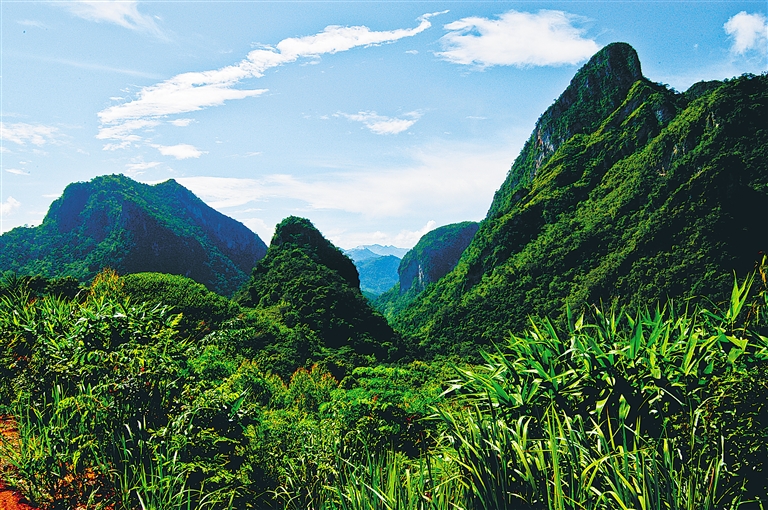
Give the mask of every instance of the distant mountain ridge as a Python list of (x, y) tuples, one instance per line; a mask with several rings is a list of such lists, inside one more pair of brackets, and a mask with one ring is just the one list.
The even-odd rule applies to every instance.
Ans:
[(718, 300), (731, 285), (734, 271), (741, 277), (753, 268), (759, 252), (768, 250), (768, 75), (745, 76), (719, 83), (705, 82), (682, 94), (642, 77), (639, 60), (632, 46), (617, 42), (602, 49), (580, 69), (565, 92), (541, 117), (494, 199), (484, 221), (453, 271), (428, 288), (393, 319), (397, 329), (416, 338), (427, 352), (465, 354), (476, 352), (476, 345), (500, 341), (511, 332), (525, 329), (532, 314), (564, 321), (567, 306), (576, 313), (602, 301), (630, 307), (651, 306), (670, 297), (708, 296)]
[(373, 245), (365, 245), (344, 251), (344, 253), (352, 259), (358, 271), (360, 279), (360, 290), (368, 297), (372, 299), (392, 288), (398, 282), (398, 269), (402, 256), (409, 250), (389, 245), (385, 246), (375, 244)]
[(41, 274), (47, 276), (72, 276), (87, 281), (104, 267), (111, 267), (121, 274), (144, 272), (157, 272), (184, 275), (223, 295), (231, 295), (246, 282), (253, 267), (266, 254), (266, 246), (260, 238), (241, 223), (214, 210), (188, 190), (171, 179), (153, 186), (137, 182), (123, 175), (107, 175), (89, 181), (70, 184), (51, 206), (41, 225), (31, 228), (15, 228), (0, 237), (0, 271), (10, 270), (22, 274)]

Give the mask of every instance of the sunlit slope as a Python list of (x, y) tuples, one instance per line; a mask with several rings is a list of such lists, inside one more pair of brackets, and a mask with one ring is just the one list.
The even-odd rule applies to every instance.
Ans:
[[(641, 78), (632, 83), (623, 101), (600, 121), (582, 123), (596, 126), (592, 131), (574, 133), (538, 163), (529, 144), (522, 150), (479, 230), (454, 271), (424, 293), (395, 319), (398, 328), (417, 337), (430, 353), (468, 352), (469, 345), (497, 341), (526, 326), (530, 314), (564, 317), (567, 304), (574, 310), (602, 301), (637, 307), (674, 297), (717, 296), (728, 286), (733, 270), (742, 275), (753, 268), (759, 251), (768, 248), (768, 76), (744, 76), (718, 86), (709, 83), (683, 95)], [(531, 139), (536, 138), (545, 122), (558, 124), (549, 111), (540, 120)], [(589, 63), (579, 73), (589, 72)]]

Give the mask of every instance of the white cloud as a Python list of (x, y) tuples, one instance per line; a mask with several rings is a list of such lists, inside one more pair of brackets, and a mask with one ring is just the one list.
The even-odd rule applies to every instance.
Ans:
[(28, 142), (39, 147), (47, 143), (54, 142), (57, 134), (57, 128), (38, 124), (16, 123), (11, 124), (0, 122), (0, 139), (16, 143), (20, 145), (24, 145)]
[(177, 119), (170, 121), (171, 124), (178, 127), (185, 127), (189, 125), (193, 122), (194, 119), (188, 118), (184, 118), (180, 119)]
[(732, 17), (725, 23), (723, 27), (725, 31), (733, 40), (731, 50), (732, 53), (741, 55), (753, 50), (764, 55), (768, 53), (768, 20), (762, 13), (749, 14), (744, 11), (742, 11)]
[(420, 240), (423, 235), (435, 229), (437, 224), (434, 220), (429, 220), (421, 229), (414, 231), (403, 230), (395, 236), (392, 245), (400, 247), (412, 247)]
[(156, 36), (164, 38), (163, 34), (152, 17), (138, 12), (137, 1), (121, 0), (82, 0), (61, 3), (61, 5), (77, 16), (90, 21), (113, 23), (128, 29), (149, 32)]
[(0, 211), (3, 215), (7, 215), (20, 207), (22, 204), (11, 196), (9, 196), (4, 203), (0, 203)]
[(254, 232), (267, 244), (269, 244), (274, 233), (275, 226), (271, 226), (267, 225), (265, 221), (261, 219), (257, 218), (250, 218), (248, 219), (241, 220), (242, 223), (247, 226), (250, 230)]
[(368, 112), (360, 112), (356, 114), (348, 114), (339, 112), (336, 116), (342, 116), (350, 120), (363, 123), (373, 133), (382, 135), (397, 134), (407, 130), (422, 116), (419, 112), (410, 112), (405, 114), (406, 119), (388, 117), (379, 115), (374, 112), (370, 111)]
[(192, 145), (186, 144), (179, 144), (171, 146), (153, 145), (153, 147), (157, 148), (162, 155), (175, 157), (177, 160), (193, 158), (198, 158), (203, 154), (208, 153), (205, 151), (201, 151)]
[(25, 19), (23, 20), (17, 20), (16, 23), (22, 26), (34, 27), (36, 28), (47, 29), (47, 27), (43, 22), (36, 20), (29, 20)]
[(448, 24), (443, 27), (451, 32), (440, 38), (444, 51), (435, 54), (452, 63), (485, 67), (497, 65), (509, 65), (521, 67), (532, 66), (554, 66), (577, 63), (588, 58), (600, 48), (594, 40), (584, 38), (584, 30), (574, 25), (585, 20), (582, 17), (561, 11), (541, 10), (535, 14), (511, 10), (493, 19), (474, 17), (464, 18)]
[(438, 224), (433, 220), (429, 220), (423, 227), (416, 230), (411, 231), (404, 229), (395, 234), (383, 232), (379, 230), (372, 232), (357, 232), (353, 233), (340, 231), (338, 232), (328, 232), (328, 238), (337, 246), (341, 246), (350, 248), (360, 246), (375, 244), (396, 246), (402, 248), (412, 248), (421, 238), (425, 234), (436, 228)]
[(20, 169), (10, 168), (7, 169), (5, 169), (6, 172), (17, 175), (29, 175), (31, 174)]
[(495, 191), (502, 183), (515, 154), (515, 150), (494, 150), (485, 146), (457, 147), (438, 146), (412, 154), (415, 163), (405, 167), (352, 170), (327, 173), (311, 178), (301, 178), (286, 174), (271, 174), (259, 179), (250, 179), (211, 177), (195, 177), (177, 178), (178, 182), (189, 189), (211, 206), (218, 209), (241, 206), (252, 201), (267, 201), (272, 198), (288, 198), (306, 203), (310, 209), (343, 211), (363, 215), (369, 218), (406, 217), (420, 211), (436, 211), (434, 217), (456, 216), (468, 218), (470, 211), (486, 211)]
[(216, 70), (182, 73), (157, 84), (141, 88), (136, 99), (106, 108), (97, 114), (102, 124), (99, 139), (117, 139), (119, 143), (111, 145), (124, 148), (128, 129), (114, 129), (132, 122), (153, 120), (170, 115), (182, 114), (224, 104), (226, 101), (258, 96), (264, 93), (266, 89), (241, 89), (235, 88), (242, 80), (262, 77), (268, 69), (290, 63), (302, 58), (317, 58), (325, 54), (332, 54), (358, 47), (394, 42), (405, 37), (410, 37), (422, 32), (432, 25), (427, 19), (433, 15), (429, 14), (421, 17), (417, 28), (386, 31), (372, 31), (366, 26), (343, 27), (339, 26), (328, 26), (320, 33), (309, 36), (284, 39), (275, 46), (264, 46), (250, 52), (245, 60)]

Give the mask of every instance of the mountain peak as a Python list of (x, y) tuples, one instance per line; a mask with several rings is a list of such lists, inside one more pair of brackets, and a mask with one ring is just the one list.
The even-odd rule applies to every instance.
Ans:
[(338, 248), (325, 238), (309, 219), (293, 216), (289, 216), (281, 221), (277, 226), (270, 244), (270, 250), (277, 249), (285, 245), (292, 245), (304, 251), (314, 260), (337, 272), (351, 286), (359, 289), (360, 282), (358, 272), (351, 260)]
[(594, 55), (581, 67), (562, 94), (540, 117), (531, 136), (514, 162), (505, 182), (495, 195), (488, 216), (494, 217), (505, 212), (516, 199), (518, 188), (529, 185), (535, 177), (539, 168), (552, 156), (559, 147), (574, 135), (592, 132), (623, 102), (634, 83), (643, 79), (639, 58), (634, 48), (626, 43), (617, 42), (605, 46)]

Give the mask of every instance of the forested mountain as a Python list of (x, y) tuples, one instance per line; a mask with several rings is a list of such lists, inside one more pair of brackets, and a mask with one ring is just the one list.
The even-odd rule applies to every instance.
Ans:
[(171, 180), (152, 186), (136, 182), (122, 175), (96, 177), (91, 181), (70, 184), (51, 206), (41, 225), (30, 228), (18, 227), (0, 237), (0, 271), (12, 271), (22, 274), (38, 274), (50, 277), (73, 276), (81, 280), (89, 280), (104, 267), (110, 267), (122, 274), (148, 271), (184, 275), (223, 295), (230, 295), (246, 282), (252, 268), (266, 253), (266, 246), (259, 237), (242, 224), (212, 209), (184, 187)]
[(395, 286), (375, 300), (375, 306), (390, 319), (416, 298), (428, 285), (437, 281), (452, 270), (471, 241), (478, 229), (478, 224), (474, 222), (462, 222), (455, 224), (450, 224), (435, 229), (422, 236), (416, 245), (404, 255), (397, 270), (399, 276)]
[(389, 359), (397, 356), (399, 339), (383, 317), (371, 307), (361, 293), (359, 277), (353, 262), (319, 232), (309, 220), (291, 216), (278, 224), (266, 255), (255, 268), (251, 279), (238, 299), (241, 304), (266, 314), (273, 320), (305, 337), (303, 349), (308, 349), (304, 356), (315, 359), (320, 357), (336, 359), (338, 364), (366, 364), (373, 361)]
[(577, 74), (560, 98), (543, 114), (496, 195), (487, 216), (456, 268), (396, 317), (396, 328), (417, 338), (430, 353), (475, 352), (474, 344), (503, 340), (510, 332), (525, 329), (530, 314), (563, 319), (569, 306), (574, 312), (601, 301), (638, 308), (674, 297), (707, 297), (717, 300), (729, 286), (734, 271), (741, 276), (754, 268), (760, 250), (768, 250), (768, 76), (747, 75), (721, 83), (701, 82), (682, 94), (642, 77), (638, 56), (628, 44), (614, 43), (600, 50)]

